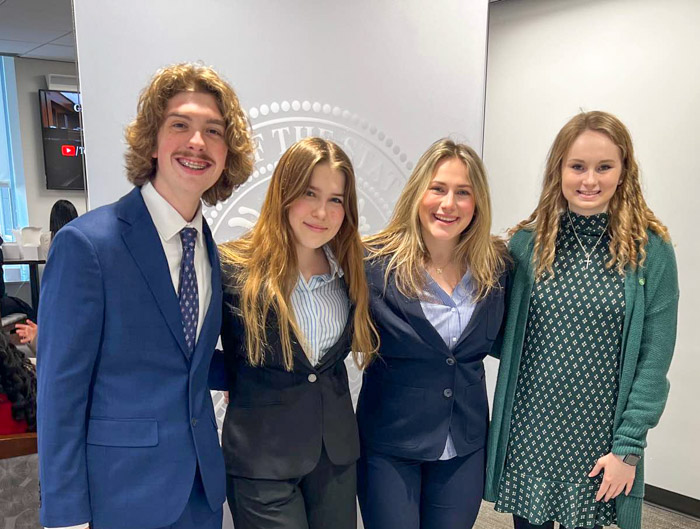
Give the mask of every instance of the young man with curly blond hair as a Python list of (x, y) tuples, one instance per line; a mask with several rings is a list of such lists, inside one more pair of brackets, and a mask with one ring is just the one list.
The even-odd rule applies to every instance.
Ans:
[(220, 529), (225, 491), (225, 472), (207, 380), (210, 361), (220, 329), (222, 295), (217, 250), (200, 208), (226, 199), (253, 171), (253, 148), (249, 125), (232, 88), (212, 69), (198, 64), (177, 64), (158, 71), (139, 99), (137, 118), (127, 127), (126, 171), (135, 188), (117, 202), (89, 212), (63, 228), (54, 239), (44, 275), (40, 311), (38, 425), (41, 493), (41, 521), (44, 526), (104, 529), (197, 528)]

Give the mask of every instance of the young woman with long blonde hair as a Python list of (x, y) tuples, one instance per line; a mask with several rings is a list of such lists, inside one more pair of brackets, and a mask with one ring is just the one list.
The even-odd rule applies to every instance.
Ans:
[(362, 246), (358, 232), (358, 214), (354, 172), (349, 158), (335, 143), (319, 138), (306, 138), (291, 146), (281, 158), (273, 174), (259, 218), (254, 228), (240, 239), (220, 246), (225, 289), (222, 337), (230, 395), (222, 436), (228, 477), (227, 494), (236, 529), (270, 528), (299, 529), (356, 528), (355, 495), (356, 491), (355, 462), (359, 455), (358, 436), (344, 361), (352, 348), (359, 366), (370, 362), (377, 349), (377, 336), (369, 316)]
[(488, 466), (485, 499), (496, 502), (496, 510), (513, 514), (515, 529), (552, 528), (555, 521), (565, 528), (618, 525), (623, 529), (640, 529), (644, 481), (643, 466), (647, 431), (658, 423), (666, 401), (669, 386), (666, 377), (674, 347), (678, 296), (677, 269), (668, 231), (651, 210), (643, 197), (630, 134), (621, 121), (609, 113), (594, 111), (576, 115), (560, 130), (549, 152), (540, 201), (532, 215), (514, 228), (509, 246), (514, 262), (488, 448)]
[(488, 411), (483, 362), (500, 328), (504, 304), (503, 280), (507, 264), (506, 244), (491, 235), (491, 206), (485, 169), (477, 154), (469, 147), (445, 138), (434, 143), (421, 157), (398, 200), (388, 227), (366, 240), (369, 255), (366, 267), (370, 289), (371, 311), (381, 338), (380, 356), (365, 372), (357, 410), (363, 452), (358, 467), (358, 494), (366, 529), (466, 529), (474, 523), (482, 497)]

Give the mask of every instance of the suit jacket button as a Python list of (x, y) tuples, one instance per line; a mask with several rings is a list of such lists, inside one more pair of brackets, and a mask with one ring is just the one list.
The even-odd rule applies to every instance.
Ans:
[(447, 365), (452, 366), (455, 364), (455, 359), (451, 357), (448, 357), (446, 360)]
[(443, 394), (445, 398), (451, 398), (453, 394), (453, 393), (452, 389), (448, 388), (446, 388), (445, 390), (444, 388)]
[(197, 425), (197, 421), (196, 417), (194, 417), (191, 419), (191, 423), (192, 427), (195, 427)]
[(307, 378), (309, 382), (313, 383), (317, 381), (317, 375), (313, 373), (311, 374), (309, 374)]

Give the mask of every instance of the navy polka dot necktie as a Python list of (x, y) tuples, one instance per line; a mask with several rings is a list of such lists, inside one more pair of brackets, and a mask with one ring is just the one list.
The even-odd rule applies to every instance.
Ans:
[(182, 257), (180, 271), (179, 291), (178, 295), (186, 343), (189, 349), (190, 354), (193, 352), (196, 340), (196, 334), (198, 321), (199, 305), (197, 281), (196, 273), (194, 265), (194, 256), (197, 231), (195, 228), (183, 228), (180, 232), (182, 247)]

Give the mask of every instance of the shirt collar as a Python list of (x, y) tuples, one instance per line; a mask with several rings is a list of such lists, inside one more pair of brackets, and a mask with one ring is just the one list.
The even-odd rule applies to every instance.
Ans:
[(472, 277), (471, 273), (468, 268), (459, 283), (458, 287), (461, 287), (464, 291), (465, 293), (469, 293), (471, 289), (470, 286), (472, 281)]
[[(471, 296), (472, 292), (471, 284), (472, 282), (472, 276), (468, 268), (465, 273), (453, 291), (452, 296), (447, 296), (459, 300)], [(427, 281), (426, 286), (427, 288), (425, 294), (429, 297), (434, 296), (441, 297), (440, 293), (447, 295), (432, 277), (426, 272)]]
[(327, 244), (322, 247), (328, 261), (330, 268), (330, 280), (336, 277), (341, 278), (344, 276), (344, 272), (340, 266), (333, 253), (329, 246)]
[[(166, 241), (168, 241), (178, 234), (184, 227), (190, 227), (195, 228), (200, 235), (202, 234), (202, 228), (203, 220), (201, 202), (192, 221), (188, 223), (169, 202), (165, 198), (160, 195), (150, 181), (141, 187), (141, 193), (147, 209), (153, 221), (157, 231), (162, 238)], [(201, 242), (201, 236), (197, 239)]]

